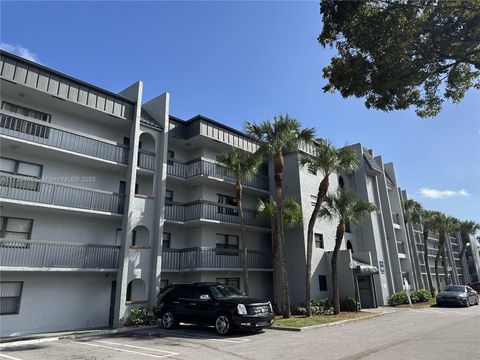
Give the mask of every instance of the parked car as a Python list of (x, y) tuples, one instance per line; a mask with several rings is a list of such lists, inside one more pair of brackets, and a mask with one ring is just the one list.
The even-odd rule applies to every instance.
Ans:
[(476, 294), (480, 293), (480, 282), (473, 282), (475, 283), (470, 283), (469, 286), (474, 290), (478, 293)]
[(274, 313), (270, 302), (248, 297), (243, 293), (233, 287), (214, 283), (194, 283), (192, 284), (172, 284), (163, 289), (157, 298), (156, 314), (165, 329), (171, 329), (175, 327), (181, 322), (200, 324), (213, 325), (218, 334), (225, 335), (231, 333), (233, 329), (248, 329), (256, 331), (272, 326)]
[(448, 304), (468, 306), (475, 305), (479, 305), (479, 298), (476, 291), (471, 288), (471, 287), (463, 285), (453, 285), (445, 287), (437, 296), (436, 299), (437, 305), (450, 305)]

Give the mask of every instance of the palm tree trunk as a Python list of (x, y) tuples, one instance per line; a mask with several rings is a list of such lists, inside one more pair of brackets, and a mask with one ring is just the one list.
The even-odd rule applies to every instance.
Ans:
[(329, 185), (328, 176), (325, 176), (322, 180), (319, 186), (316, 203), (311, 216), (308, 224), (307, 237), (307, 248), (306, 271), (306, 316), (309, 317), (311, 316), (311, 268), (313, 248), (314, 227), (320, 210), (321, 205), (326, 194), (328, 190)]
[[(464, 274), (468, 273), (467, 272), (467, 269), (464, 269), (464, 265), (463, 258), (466, 252), (467, 246), (467, 245), (470, 241), (469, 236), (469, 234), (463, 231), (461, 232), (462, 242), (462, 246), (461, 250), (459, 254), (459, 257), (463, 271)], [(464, 281), (466, 281), (466, 277), (464, 276)]]
[(427, 280), (430, 292), (432, 297), (435, 297), (435, 290), (433, 284), (430, 267), (429, 263), (428, 244), (428, 240), (429, 230), (425, 228), (424, 227), (423, 234), (424, 258), (424, 260), (427, 276)]
[(283, 213), (284, 203), (282, 189), (282, 181), (284, 165), (283, 153), (279, 152), (274, 156), (274, 170), (275, 176), (274, 176), (276, 191), (276, 199), (277, 203), (276, 214), (276, 222), (278, 227), (279, 241), (281, 252), (281, 267), (283, 291), (283, 317), (288, 319), (291, 315), (290, 306), (289, 292), (288, 275), (287, 270), (286, 247), (284, 234)]
[(441, 289), (440, 281), (439, 276), (438, 265), (440, 257), (442, 253), (443, 248), (445, 243), (444, 239), (445, 237), (445, 235), (443, 231), (440, 231), (439, 234), (439, 241), (438, 250), (435, 259), (435, 269), (436, 275), (437, 291), (440, 291)]
[(273, 262), (273, 276), (274, 302), (276, 306), (278, 312), (283, 313), (283, 294), (281, 290), (283, 287), (283, 283), (281, 269), (281, 251), (278, 236), (278, 227), (276, 224), (272, 233), (272, 240)]
[(237, 206), (239, 219), (240, 229), (240, 240), (242, 252), (243, 281), (244, 285), (244, 291), (246, 295), (249, 295), (249, 290), (248, 267), (248, 260), (247, 241), (243, 210), (242, 201), (243, 189), (239, 179), (238, 178), (235, 186)]
[(442, 252), (442, 265), (444, 270), (445, 282), (447, 286), (450, 285), (450, 282), (448, 268), (446, 260), (445, 249), (445, 247), (443, 247)]
[(340, 314), (340, 309), (339, 292), (338, 283), (337, 262), (338, 254), (343, 238), (345, 230), (345, 225), (342, 219), (337, 227), (335, 246), (332, 255), (331, 263), (332, 271), (332, 282), (333, 300), (334, 314)]
[(438, 293), (441, 289), (441, 286), (439, 276), (438, 264), (440, 256), (441, 250), (442, 249), (438, 249), (435, 259), (435, 269), (436, 281), (437, 291)]

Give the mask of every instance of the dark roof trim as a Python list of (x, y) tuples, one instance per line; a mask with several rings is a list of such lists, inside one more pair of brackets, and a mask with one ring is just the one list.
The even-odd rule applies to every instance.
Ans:
[(215, 125), (242, 136), (252, 141), (256, 141), (257, 140), (244, 132), (241, 131), (226, 125), (202, 115), (199, 114), (187, 120), (184, 120), (174, 116), (170, 115), (169, 117), (175, 121), (182, 123), (182, 124), (187, 125), (195, 121), (199, 120), (203, 120), (211, 123)]
[(0, 48), (0, 55), (12, 58), (18, 61), (24, 62), (30, 66), (34, 66), (39, 68), (44, 71), (52, 73), (56, 75), (78, 83), (84, 86), (89, 87), (97, 91), (105, 93), (111, 96), (130, 103), (134, 105), (137, 101), (124, 96), (105, 89), (87, 82), (71, 76), (41, 64), (37, 63), (14, 54), (6, 51)]
[(383, 172), (383, 170), (381, 168), (370, 153), (364, 151), (363, 156), (369, 166), (374, 173), (382, 174)]

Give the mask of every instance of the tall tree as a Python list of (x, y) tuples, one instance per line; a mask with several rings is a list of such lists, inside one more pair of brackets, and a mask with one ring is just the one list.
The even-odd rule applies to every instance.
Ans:
[(441, 255), (442, 259), (442, 265), (444, 269), (445, 282), (448, 286), (450, 282), (447, 264), (446, 265), (445, 248), (447, 237), (454, 230), (458, 223), (458, 220), (453, 217), (448, 216), (441, 212), (435, 212), (434, 217), (434, 228), (438, 233), (438, 237), (439, 242), (438, 249), (435, 259), (435, 267), (437, 290), (440, 291), (441, 289), (438, 267), (440, 258)]
[(306, 271), (306, 293), (305, 297), (306, 307), (306, 317), (311, 316), (311, 276), (314, 229), (321, 206), (328, 191), (329, 185), (329, 176), (334, 172), (349, 174), (353, 172), (358, 168), (359, 158), (351, 148), (345, 147), (338, 149), (329, 142), (325, 140), (320, 140), (314, 143), (312, 155), (306, 155), (301, 158), (301, 166), (307, 166), (309, 170), (315, 173), (320, 172), (322, 176), (322, 180), (319, 184), (317, 194), (317, 200), (309, 220), (307, 232), (307, 248)]
[(480, 2), (476, 0), (451, 0), (445, 1), (423, 0), (372, 0), (358, 1), (322, 0), (320, 8), (323, 19), (323, 28), (318, 40), (322, 46), (336, 47), (338, 54), (333, 57), (329, 65), (323, 69), (324, 77), (329, 80), (323, 91), (339, 91), (343, 97), (353, 96), (365, 99), (365, 106), (387, 111), (405, 109), (411, 106), (415, 107), (418, 116), (425, 117), (435, 116), (440, 112), (444, 98), (448, 99), (456, 103), (461, 101), (468, 89), (473, 88), (480, 89)]
[(371, 203), (360, 200), (353, 191), (343, 188), (339, 188), (335, 194), (327, 195), (321, 208), (319, 214), (320, 218), (325, 218), (331, 220), (335, 218), (339, 221), (337, 226), (335, 244), (331, 260), (333, 299), (334, 314), (340, 313), (340, 307), (338, 283), (337, 261), (338, 255), (343, 239), (345, 231), (345, 224), (349, 223), (353, 224), (361, 222), (364, 216), (375, 210), (375, 206)]
[(244, 291), (248, 296), (249, 292), (248, 265), (248, 258), (246, 230), (245, 225), (242, 201), (243, 201), (243, 190), (242, 181), (253, 177), (257, 172), (262, 159), (261, 154), (252, 154), (234, 147), (229, 150), (219, 155), (218, 160), (227, 170), (235, 180), (235, 192), (240, 228), (240, 240), (242, 252), (242, 261), (243, 275)]
[[(416, 248), (415, 239), (411, 238), (409, 229), (407, 224), (411, 223), (412, 225), (420, 223), (420, 219), (422, 208), (421, 204), (414, 200), (409, 199), (402, 201), (402, 205), (404, 218), (404, 222), (407, 239), (407, 241), (411, 249)], [(412, 267), (414, 267), (414, 256), (415, 256), (413, 251), (409, 251), (410, 256), (410, 260), (412, 264)]]
[(459, 229), (461, 234), (462, 242), (462, 247), (459, 255), (459, 259), (462, 261), (463, 257), (465, 254), (467, 248), (470, 244), (470, 235), (474, 236), (477, 231), (480, 230), (480, 224), (477, 223), (473, 221), (462, 221), (459, 225)]
[(420, 214), (420, 221), (422, 225), (423, 245), (424, 253), (424, 261), (426, 272), (428, 285), (430, 292), (433, 298), (435, 295), (435, 289), (433, 284), (430, 266), (429, 261), (428, 240), (430, 232), (435, 226), (435, 213), (432, 211), (426, 210), (422, 208)]
[(270, 121), (266, 121), (258, 123), (252, 122), (247, 122), (246, 127), (247, 133), (257, 140), (259, 147), (259, 152), (266, 155), (273, 162), (274, 170), (275, 192), (275, 199), (277, 204), (276, 219), (278, 230), (280, 248), (282, 264), (281, 268), (283, 283), (283, 299), (284, 307), (283, 316), (288, 319), (291, 315), (288, 282), (286, 248), (284, 234), (283, 212), (284, 204), (282, 182), (284, 167), (284, 152), (297, 152), (300, 145), (311, 143), (314, 137), (314, 128), (308, 128), (303, 129), (299, 121), (287, 115), (281, 115)]
[[(275, 303), (277, 310), (283, 313), (283, 298), (281, 290), (283, 283), (281, 270), (281, 263), (278, 238), (279, 238), (279, 232), (276, 220), (276, 216), (277, 206), (275, 201), (271, 198), (267, 201), (259, 200), (257, 206), (257, 211), (261, 217), (262, 216), (270, 220), (273, 228), (272, 235), (273, 265), (274, 273), (273, 272), (274, 283), (273, 281)], [(301, 225), (303, 221), (303, 215), (299, 204), (291, 196), (286, 196), (284, 200), (283, 219), (285, 228), (292, 228)]]

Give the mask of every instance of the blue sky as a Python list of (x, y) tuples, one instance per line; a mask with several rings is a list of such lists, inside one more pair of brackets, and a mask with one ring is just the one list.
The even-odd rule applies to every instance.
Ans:
[(3, 48), (32, 57), (43, 64), (113, 91), (119, 91), (139, 79), (144, 81), (144, 98), (149, 99), (165, 91), (171, 93), (171, 114), (185, 119), (201, 114), (240, 129), (245, 121), (270, 119), (275, 115), (287, 112), (307, 126), (316, 128), (318, 136), (331, 139), (337, 146), (361, 142), (383, 158), (384, 162), (395, 162), (398, 183), (427, 208), (437, 209), (458, 217), (480, 221), (480, 92), (471, 90), (460, 105), (445, 103), (442, 113), (434, 119), (417, 119), (413, 110), (387, 113), (364, 108), (362, 99), (344, 99), (338, 94), (324, 94), (321, 89), (325, 82), (322, 78), (322, 69), (329, 61), (334, 52), (319, 45), (316, 39), (321, 30), (321, 19), (317, 2), (86, 2), (2, 2), (1, 6), (1, 40)]

